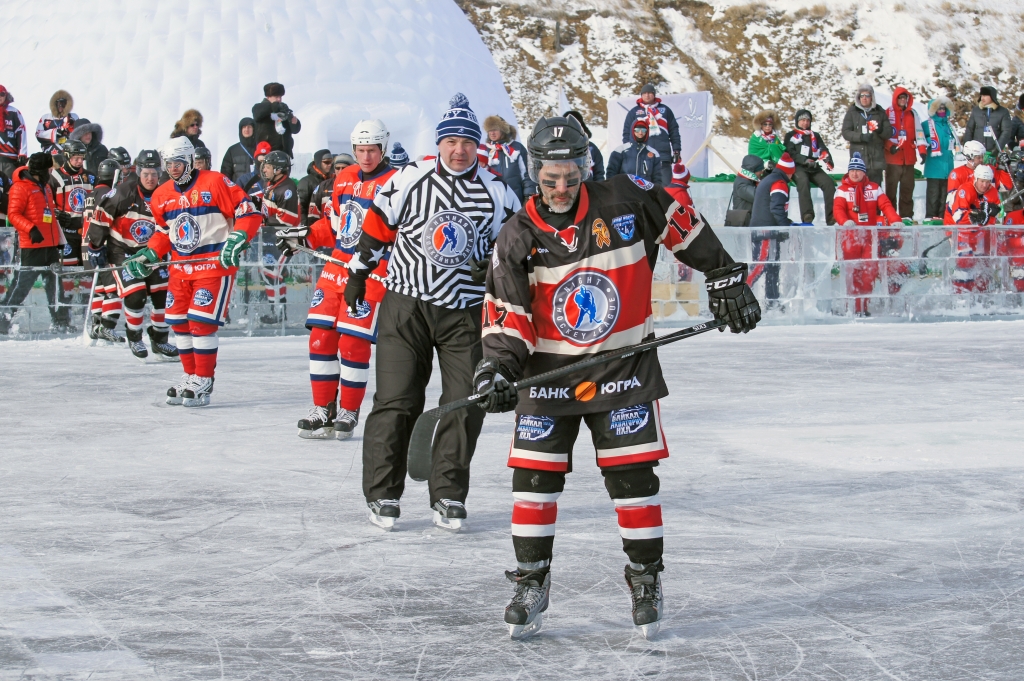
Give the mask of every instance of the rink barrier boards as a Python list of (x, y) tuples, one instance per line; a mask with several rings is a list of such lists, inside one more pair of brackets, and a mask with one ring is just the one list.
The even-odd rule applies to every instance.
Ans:
[[(733, 259), (750, 263), (750, 284), (762, 306), (766, 324), (844, 323), (857, 319), (856, 300), (861, 297), (871, 319), (890, 321), (930, 321), (980, 319), (1024, 319), (1024, 262), (1024, 255), (1015, 258), (1012, 248), (1021, 229), (999, 226), (983, 228), (976, 253), (969, 258), (972, 290), (963, 289), (965, 259), (956, 255), (951, 245), (958, 234), (955, 227), (914, 225), (895, 228), (868, 228), (860, 230), (864, 251), (877, 257), (844, 260), (842, 246), (845, 228), (822, 226), (795, 226), (779, 230), (715, 226), (715, 231)], [(298, 254), (287, 263), (284, 284), (287, 290), (283, 314), (268, 300), (262, 275), (263, 247), (259, 241), (245, 255), (229, 305), (229, 318), (222, 335), (263, 336), (306, 334), (304, 324), (322, 264), (306, 254)], [(663, 248), (656, 264), (651, 303), (655, 320), (668, 325), (698, 317), (709, 318), (702, 274), (681, 264)], [(6, 338), (49, 338), (50, 319), (41, 278), (21, 308), (2, 308), (14, 315), (14, 329)], [(72, 322), (80, 331), (85, 314), (92, 273), (65, 267), (61, 280), (69, 292)], [(0, 287), (4, 296), (19, 266), (16, 248), (0, 248)], [(903, 243), (892, 257), (879, 258), (879, 232), (899, 236)], [(768, 289), (777, 277), (778, 297), (769, 299)], [(763, 240), (776, 241), (779, 247), (769, 246), (766, 261)], [(0, 246), (12, 243), (0, 233)]]

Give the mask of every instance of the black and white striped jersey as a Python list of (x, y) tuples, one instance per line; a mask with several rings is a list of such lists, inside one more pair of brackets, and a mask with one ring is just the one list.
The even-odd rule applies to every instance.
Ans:
[(493, 174), (476, 166), (460, 175), (455, 175), (440, 162), (428, 160), (407, 165), (382, 186), (364, 220), (355, 255), (350, 261), (349, 268), (355, 277), (372, 271), (393, 244), (385, 284), (387, 289), (451, 309), (460, 309), (483, 304), (484, 285), (473, 283), (470, 272), (470, 261), (488, 258), (501, 226), (520, 209), (520, 202), (512, 190)]

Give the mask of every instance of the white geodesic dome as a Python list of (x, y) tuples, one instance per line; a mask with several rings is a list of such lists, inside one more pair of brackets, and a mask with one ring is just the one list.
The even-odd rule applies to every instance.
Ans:
[[(32, 134), (55, 89), (67, 89), (75, 99), (75, 112), (103, 126), (106, 146), (124, 146), (132, 153), (164, 143), (183, 111), (195, 107), (205, 116), (202, 138), (212, 150), (217, 167), (227, 147), (237, 141), (238, 123), (263, 96), (263, 85), (274, 80), (286, 86), (285, 100), (302, 120), (302, 132), (295, 137), (295, 151), (300, 154), (329, 146), (334, 152), (349, 151), (349, 133), (360, 118), (381, 118), (413, 157), (434, 150), (433, 130), (453, 93), (463, 91), (480, 118), (496, 113), (513, 123), (514, 113), (497, 67), (474, 27), (452, 0), (96, 0), (55, 15), (53, 6), (37, 0), (6, 0), (0, 30), (3, 59), (0, 63), (0, 83), (8, 87)], [(40, 150), (32, 135), (29, 152)]]

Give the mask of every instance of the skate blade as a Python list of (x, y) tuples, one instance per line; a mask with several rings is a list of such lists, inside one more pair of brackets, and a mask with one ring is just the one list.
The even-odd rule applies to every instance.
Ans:
[(522, 625), (508, 624), (510, 638), (517, 640), (521, 640), (532, 636), (539, 632), (543, 623), (543, 613), (538, 613), (532, 622)]
[(660, 621), (656, 621), (645, 625), (638, 625), (637, 627), (646, 640), (652, 640), (657, 636), (660, 630)]
[(334, 437), (338, 440), (346, 440), (352, 438), (354, 431), (334, 430)]
[(464, 519), (454, 518), (443, 518), (438, 511), (433, 511), (433, 523), (440, 528), (455, 532), (460, 532), (464, 527)]
[(394, 528), (395, 518), (383, 517), (374, 514), (372, 510), (368, 510), (368, 516), (371, 523), (376, 526), (386, 531), (390, 531)]
[(147, 364), (147, 358), (148, 357), (144, 356), (133, 355), (134, 358), (143, 364)]
[(199, 397), (190, 399), (183, 399), (182, 406), (189, 408), (194, 408), (206, 406), (210, 405), (210, 398), (207, 394)]
[(182, 397), (166, 397), (166, 404), (174, 406), (178, 406), (182, 405), (183, 401)]
[(165, 362), (179, 362), (179, 357), (175, 356), (169, 356), (158, 353), (154, 353), (153, 355), (157, 360)]
[(327, 427), (317, 429), (315, 430), (307, 430), (300, 428), (298, 430), (298, 435), (301, 439), (314, 440), (324, 440), (334, 438), (334, 433), (333, 428)]

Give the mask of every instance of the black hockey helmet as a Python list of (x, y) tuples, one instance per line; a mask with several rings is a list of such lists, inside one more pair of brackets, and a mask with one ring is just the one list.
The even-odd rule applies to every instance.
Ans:
[(590, 160), (589, 139), (585, 133), (580, 122), (574, 117), (557, 116), (539, 119), (527, 141), (527, 147), (529, 158), (529, 172), (531, 179), (538, 183), (538, 172), (545, 162), (572, 162), (580, 167), (582, 180), (586, 180), (590, 174)]
[(139, 152), (139, 154), (135, 160), (135, 165), (137, 169), (149, 168), (154, 169), (161, 169), (161, 159), (159, 154), (156, 150), (144, 149)]
[(272, 151), (263, 159), (263, 166), (269, 165), (274, 169), (275, 173), (279, 172), (286, 175), (290, 174), (291, 166), (291, 160), (285, 152), (281, 151)]
[(131, 157), (128, 151), (123, 147), (115, 147), (110, 149), (108, 158), (117, 161), (122, 168), (126, 168), (132, 165)]
[(87, 153), (87, 148), (85, 144), (79, 140), (67, 140), (62, 146), (62, 150), (63, 154), (66, 158), (70, 158), (72, 156), (85, 156)]
[(196, 147), (195, 152), (195, 159), (205, 159), (212, 162), (212, 155), (210, 151), (207, 147)]
[(101, 161), (98, 166), (96, 174), (97, 183), (109, 186), (114, 185), (121, 170), (120, 164), (114, 159), (108, 158)]

